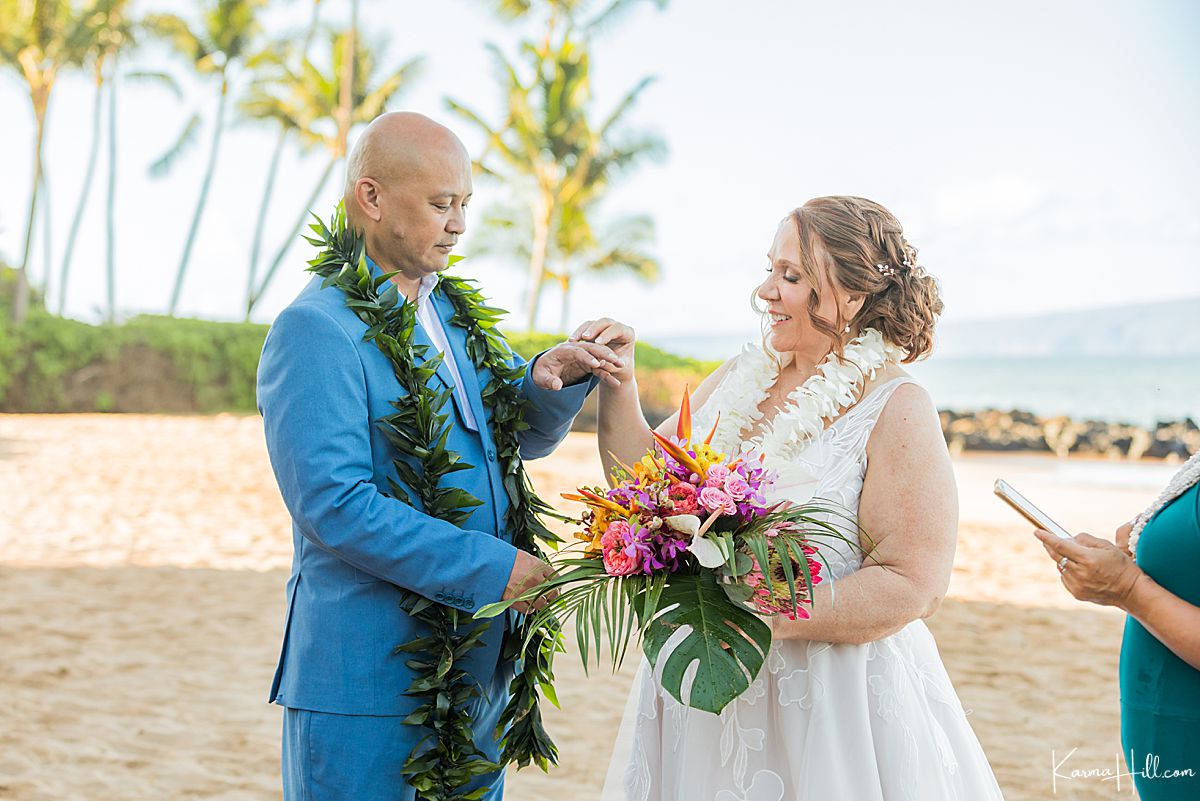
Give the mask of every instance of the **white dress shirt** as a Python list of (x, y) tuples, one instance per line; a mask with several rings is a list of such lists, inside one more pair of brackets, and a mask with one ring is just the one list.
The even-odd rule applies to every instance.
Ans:
[(466, 426), (474, 431), (479, 429), (463, 387), (463, 383), (445, 332), (443, 325), (430, 296), (437, 283), (438, 277), (435, 273), (423, 277), (419, 283), (417, 300), (416, 315), (417, 320), (429, 337), (436, 349), (442, 353), (444, 362), (449, 370), (455, 386), (454, 389)]

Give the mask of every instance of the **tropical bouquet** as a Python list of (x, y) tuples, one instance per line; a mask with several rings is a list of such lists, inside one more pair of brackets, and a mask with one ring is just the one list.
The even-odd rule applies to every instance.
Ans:
[[(558, 643), (566, 621), (574, 620), (577, 643), (586, 668), (591, 654), (598, 657), (606, 638), (614, 669), (621, 664), (635, 633), (652, 668), (661, 668), (661, 683), (681, 704), (717, 713), (748, 688), (761, 669), (771, 643), (771, 628), (761, 617), (807, 618), (815, 586), (822, 581), (822, 559), (813, 541), (825, 537), (856, 544), (846, 531), (854, 523), (844, 511), (818, 501), (801, 506), (767, 502), (777, 475), (763, 467), (763, 457), (750, 450), (735, 457), (711, 446), (716, 424), (703, 441), (693, 441), (689, 395), (685, 390), (675, 438), (651, 431), (655, 446), (632, 466), (616, 461), (609, 488), (587, 487), (562, 497), (585, 504), (575, 535), (582, 547), (555, 560), (555, 577), (513, 599), (481, 608), (476, 617), (494, 617), (513, 604), (557, 590), (559, 595), (533, 616), (531, 631), (545, 631)], [(685, 689), (685, 678), (694, 663), (697, 667)]]

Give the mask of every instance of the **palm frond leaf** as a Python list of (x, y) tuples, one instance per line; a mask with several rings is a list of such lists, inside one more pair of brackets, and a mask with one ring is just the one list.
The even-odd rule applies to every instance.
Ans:
[(169, 173), (178, 159), (194, 145), (201, 125), (201, 117), (199, 113), (193, 113), (170, 148), (150, 165), (149, 170), (150, 175), (155, 178), (160, 178)]
[(163, 71), (141, 70), (134, 70), (121, 74), (124, 79), (136, 82), (157, 85), (168, 90), (178, 100), (183, 100), (183, 91), (177, 79), (172, 75)]

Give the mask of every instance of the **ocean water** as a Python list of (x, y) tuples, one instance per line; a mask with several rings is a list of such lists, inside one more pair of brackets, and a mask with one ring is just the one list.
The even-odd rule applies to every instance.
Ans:
[[(1200, 424), (1200, 356), (1184, 357), (1100, 356), (971, 357), (934, 357), (906, 368), (930, 393), (939, 408), (966, 411), (990, 408), (1006, 410), (1019, 409), (1043, 416), (1064, 415), (1073, 418), (1151, 426), (1160, 421), (1176, 421), (1189, 417)], [(736, 336), (682, 337), (646, 337), (652, 344), (672, 352), (701, 359), (721, 360), (737, 352), (748, 339)]]
[(1187, 359), (1178, 358), (1114, 356), (1038, 357), (952, 357), (934, 358), (910, 366), (909, 372), (927, 388), (940, 409), (964, 410), (987, 408), (1026, 410), (1042, 416), (1064, 415), (1072, 418), (1153, 426), (1158, 421), (1175, 421), (1189, 418), (1200, 423), (1200, 356)]

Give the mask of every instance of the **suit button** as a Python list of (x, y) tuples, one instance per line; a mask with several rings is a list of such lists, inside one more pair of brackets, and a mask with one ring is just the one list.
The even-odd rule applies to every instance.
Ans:
[(487, 457), (488, 461), (495, 463), (496, 459), (496, 452), (488, 450)]

